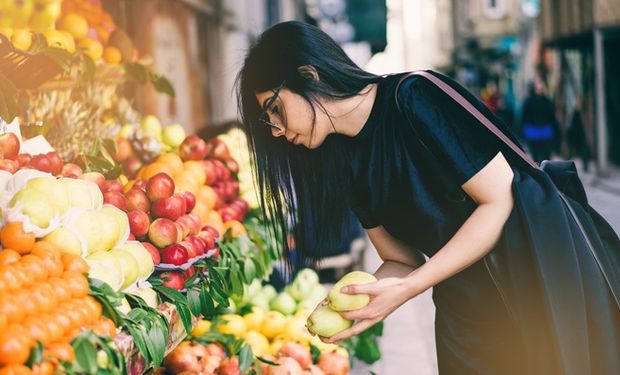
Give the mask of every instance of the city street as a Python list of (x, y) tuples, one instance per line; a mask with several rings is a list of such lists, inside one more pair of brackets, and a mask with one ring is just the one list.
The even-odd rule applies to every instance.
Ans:
[[(431, 297), (431, 290), (404, 305), (396, 311), (386, 320), (384, 335), (381, 340), (382, 360), (372, 366), (365, 366), (356, 362), (352, 372), (357, 375), (368, 374), (371, 370), (378, 375), (395, 375), (404, 374), (427, 375), (437, 374), (437, 367), (433, 325), (434, 321), (434, 307)], [(620, 172), (615, 171), (608, 178), (598, 179), (588, 175), (582, 175), (590, 204), (595, 208), (609, 221), (616, 231), (620, 233)], [(373, 248), (369, 248), (366, 257), (366, 266), (368, 270), (373, 271), (378, 267), (380, 260)]]

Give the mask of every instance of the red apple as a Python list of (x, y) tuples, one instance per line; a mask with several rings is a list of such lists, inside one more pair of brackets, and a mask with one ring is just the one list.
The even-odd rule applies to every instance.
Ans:
[(82, 168), (79, 166), (73, 163), (65, 163), (60, 174), (64, 177), (75, 178), (79, 178), (83, 173)]
[(185, 213), (189, 213), (194, 209), (196, 202), (196, 198), (194, 194), (188, 191), (186, 191), (182, 193), (183, 198), (185, 199), (186, 205), (186, 209)]
[(199, 256), (205, 253), (207, 249), (206, 248), (206, 243), (200, 237), (194, 236), (188, 236), (185, 241), (191, 242), (195, 249), (197, 254), (197, 256)]
[(173, 289), (180, 290), (184, 289), (184, 279), (181, 272), (172, 271), (170, 272), (164, 272), (159, 276), (162, 281), (164, 286), (168, 287)]
[(135, 178), (135, 177), (142, 166), (142, 162), (136, 157), (135, 156), (131, 156), (123, 162), (123, 169), (128, 178)]
[(211, 154), (215, 157), (221, 160), (225, 160), (230, 159), (230, 153), (228, 148), (224, 141), (218, 138), (214, 138), (211, 142), (212, 142), (213, 146)]
[(198, 237), (204, 242), (205, 246), (205, 251), (207, 251), (211, 249), (215, 246), (215, 239), (211, 233), (206, 231), (203, 231), (199, 232)]
[(185, 215), (183, 215), (176, 220), (175, 223), (179, 225), (183, 234), (182, 235), (183, 239), (190, 235), (191, 228), (192, 224), (189, 220)]
[(167, 174), (162, 172), (157, 174), (150, 178), (147, 182), (146, 189), (146, 193), (151, 202), (153, 202), (167, 198), (171, 197), (174, 193), (175, 188), (175, 184), (171, 177)]
[(226, 357), (226, 353), (222, 346), (218, 344), (214, 343), (211, 343), (206, 346), (206, 350), (208, 354), (212, 356), (216, 356), (221, 358), (225, 358)]
[(237, 214), (234, 208), (226, 207), (225, 207), (217, 211), (220, 213), (221, 217), (224, 222), (231, 220), (236, 220), (237, 216)]
[(217, 179), (217, 172), (215, 167), (212, 161), (207, 159), (207, 160), (202, 161), (203, 170), (205, 171), (206, 176), (206, 180), (205, 184), (211, 186)]
[(219, 238), (220, 235), (218, 230), (213, 227), (209, 225), (206, 225), (201, 228), (202, 232), (203, 231), (209, 232), (212, 236), (215, 239)]
[(120, 137), (115, 140), (116, 148), (115, 152), (113, 156), (114, 161), (118, 162), (122, 162), (128, 159), (132, 154), (132, 147), (130, 141), (126, 138)]
[(63, 167), (64, 163), (62, 159), (58, 153), (54, 151), (50, 152), (49, 151), (46, 155), (50, 161), (52, 165), (52, 174), (56, 176), (61, 174)]
[[(29, 164), (33, 156), (27, 153), (22, 153), (17, 155), (17, 160), (20, 166), (25, 166)], [(62, 168), (61, 171), (62, 173)]]
[(137, 188), (145, 192), (146, 194), (146, 191), (147, 181), (143, 179), (138, 179), (140, 180), (136, 180), (136, 181), (132, 187), (135, 188)]
[(79, 177), (80, 179), (92, 182), (96, 184), (102, 192), (105, 192), (106, 179), (105, 179), (104, 175), (98, 172), (88, 172), (83, 174)]
[(295, 342), (288, 342), (282, 346), (278, 352), (278, 356), (289, 357), (297, 361), (302, 368), (305, 369), (312, 364), (312, 358), (311, 353), (309, 347)]
[(117, 192), (105, 192), (103, 195), (103, 199), (104, 203), (113, 205), (114, 206), (126, 212), (127, 208), (125, 196), (121, 193)]
[(228, 168), (230, 172), (234, 174), (238, 174), (239, 170), (239, 167), (237, 162), (233, 159), (227, 159), (225, 162), (226, 167)]
[(153, 221), (150, 226), (148, 233), (149, 240), (156, 246), (160, 248), (163, 248), (176, 242), (177, 240), (177, 225), (172, 221), (168, 219), (164, 218), (160, 218)]
[[(239, 366), (238, 357), (233, 357), (231, 358), (227, 358), (223, 359), (219, 367), (217, 368), (216, 373), (218, 375), (241, 375), (241, 371)], [(290, 372), (290, 374), (301, 374), (301, 372)]]
[(150, 243), (148, 242), (142, 242), (142, 244), (150, 254), (153, 260), (154, 265), (155, 264), (159, 264), (161, 261), (161, 257), (158, 249)]
[(113, 179), (115, 180), (106, 181), (104, 185), (104, 190), (102, 191), (108, 191), (106, 192), (114, 191), (123, 193), (125, 191), (124, 190), (123, 186), (119, 180)]
[(186, 248), (180, 244), (176, 243), (168, 246), (163, 249), (161, 253), (161, 258), (163, 263), (177, 265), (181, 265), (187, 262), (189, 258), (188, 252)]
[(46, 155), (42, 154), (37, 154), (39, 155), (34, 155), (32, 159), (31, 158), (30, 166), (40, 171), (44, 172), (51, 173), (52, 169), (52, 164), (48, 157)]
[(138, 210), (147, 213), (150, 211), (150, 207), (151, 205), (149, 200), (145, 192), (139, 188), (135, 188), (135, 184), (130, 190), (125, 193), (127, 203), (127, 207), (129, 211)]
[(201, 229), (201, 221), (197, 214), (193, 213), (185, 214), (192, 223), (193, 224), (190, 231), (190, 234), (194, 235), (198, 233)]
[(219, 247), (214, 247), (213, 250), (212, 258), (219, 260), (220, 258), (220, 253), (221, 251)]
[(134, 233), (129, 233), (128, 238), (128, 240), (132, 240), (130, 241), (136, 240), (136, 237), (132, 234)]
[(18, 170), (19, 166), (18, 162), (15, 161), (10, 159), (0, 159), (0, 170), (4, 170), (12, 174), (13, 174)]
[(177, 228), (177, 237), (176, 241), (177, 243), (182, 241), (183, 239), (184, 241), (184, 235), (182, 226), (178, 223), (175, 222), (174, 224)]
[(19, 138), (13, 133), (5, 133), (0, 136), (0, 149), (5, 158), (11, 157), (15, 157), (19, 154), (20, 146)]
[(186, 251), (188, 259), (192, 259), (198, 256), (198, 251), (192, 242), (186, 239), (178, 243), (178, 245), (181, 245)]
[(207, 153), (207, 144), (199, 137), (195, 135), (190, 135), (185, 139), (179, 147), (179, 153), (180, 157), (184, 160), (203, 160)]
[(231, 177), (231, 173), (222, 161), (216, 159), (212, 160), (212, 161), (215, 167), (217, 173), (218, 179), (218, 180), (222, 181), (226, 181), (230, 179)]
[(182, 270), (182, 274), (185, 280), (189, 279), (191, 277), (195, 274), (195, 268), (194, 266), (190, 266), (187, 270), (183, 271)]
[(131, 233), (135, 235), (138, 238), (145, 236), (149, 231), (150, 224), (150, 219), (148, 215), (144, 212), (139, 210), (134, 210), (129, 212), (128, 217)]
[(154, 202), (151, 206), (151, 212), (155, 217), (162, 218), (166, 218), (174, 221), (184, 214), (185, 210), (185, 200), (179, 195), (173, 195), (173, 196), (158, 200)]

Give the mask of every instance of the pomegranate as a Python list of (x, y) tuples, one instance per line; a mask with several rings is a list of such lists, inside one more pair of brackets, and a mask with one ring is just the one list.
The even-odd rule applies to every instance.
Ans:
[(349, 373), (350, 368), (348, 359), (344, 356), (334, 351), (332, 352), (322, 353), (320, 357), (319, 356), (318, 367), (327, 375), (345, 375)]
[(278, 356), (290, 357), (296, 360), (303, 369), (307, 369), (310, 364), (312, 364), (312, 357), (310, 351), (308, 347), (299, 343), (293, 342), (289, 342), (282, 346), (278, 352)]

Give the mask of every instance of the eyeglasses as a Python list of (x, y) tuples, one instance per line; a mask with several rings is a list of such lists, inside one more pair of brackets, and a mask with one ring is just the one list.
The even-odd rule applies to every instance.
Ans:
[[(259, 121), (267, 126), (280, 132), (284, 130), (282, 108), (277, 108), (279, 107), (272, 108), (279, 97), (280, 90), (284, 87), (285, 81), (283, 81), (274, 91), (274, 93), (265, 103), (263, 111), (259, 117)], [(279, 123), (283, 125), (279, 125), (271, 121), (270, 111), (273, 116), (279, 119)]]

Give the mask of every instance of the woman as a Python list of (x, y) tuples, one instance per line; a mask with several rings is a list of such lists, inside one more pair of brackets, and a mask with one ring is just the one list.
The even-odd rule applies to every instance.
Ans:
[[(347, 209), (353, 209), (383, 261), (375, 283), (344, 288), (347, 293), (365, 293), (372, 297), (369, 306), (342, 315), (357, 322), (353, 327), (325, 341), (335, 342), (359, 333), (383, 319), (403, 303), (432, 287), (436, 311), (436, 338), (439, 369), (441, 374), (604, 374), (620, 369), (620, 321), (618, 308), (592, 256), (583, 250), (583, 242), (573, 235), (574, 225), (555, 214), (559, 200), (550, 179), (540, 171), (529, 168), (455, 101), (424, 77), (397, 75), (380, 77), (359, 69), (332, 39), (315, 27), (292, 21), (271, 27), (251, 47), (238, 78), (238, 97), (242, 119), (247, 131), (265, 213), (277, 219), (279, 230), (286, 231), (284, 211), (304, 220), (295, 224), (298, 250), (304, 256), (304, 222), (317, 233), (315, 249), (326, 248), (337, 240)], [(478, 100), (449, 78), (431, 73), (461, 93), (489, 118), (495, 118)], [(545, 225), (550, 234), (530, 230)], [(519, 186), (526, 186), (533, 195), (527, 197)]]

